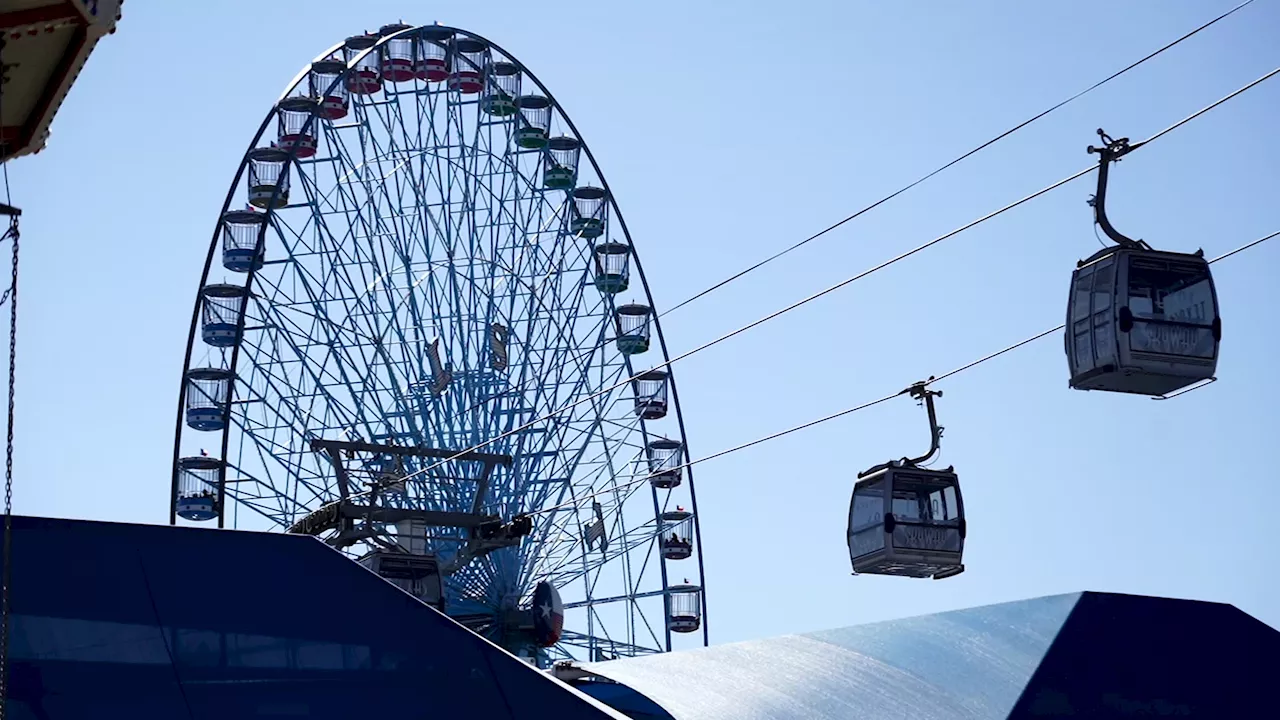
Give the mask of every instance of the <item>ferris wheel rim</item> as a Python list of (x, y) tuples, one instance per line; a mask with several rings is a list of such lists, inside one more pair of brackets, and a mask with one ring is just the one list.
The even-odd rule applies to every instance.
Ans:
[[(171, 525), (176, 522), (175, 500), (178, 492), (178, 464), (181, 454), (185, 384), (195, 350), (204, 290), (208, 285), (223, 228), (223, 219), (237, 212), (260, 218), (259, 245), (269, 229), (277, 207), (272, 201), (261, 213), (232, 210), (240, 184), (256, 151), (273, 149), (259, 146), (283, 102), (288, 101), (316, 64), (328, 61), (346, 46), (345, 41), (331, 47), (302, 68), (268, 111), (239, 162), (216, 220), (192, 313), (176, 412), (171, 494), (169, 508)], [(333, 61), (342, 68), (330, 89), (343, 82), (360, 61), (389, 41), (411, 33), (425, 35), (428, 30), (475, 38), (488, 49), (502, 53), (536, 86), (551, 109), (574, 135), (573, 139), (586, 156), (625, 239), (628, 254), (648, 300), (652, 302), (652, 292), (623, 213), (594, 154), (563, 105), (529, 67), (497, 43), (469, 30), (437, 24), (405, 27), (394, 33), (380, 36), (348, 61)], [(693, 515), (698, 556), (698, 586), (702, 601), (702, 637), (704, 646), (709, 642), (705, 573), (699, 512)], [(684, 452), (688, 452), (686, 425), (674, 373), (666, 372), (666, 379)], [(671, 358), (658, 314), (654, 313), (651, 319), (664, 360)], [(241, 342), (235, 342), (227, 369), (234, 381), (238, 377)], [(232, 428), (230, 422), (221, 431), (221, 466), (231, 466), (226, 457)], [(698, 507), (692, 468), (685, 468), (691, 505)], [(274, 151), (285, 156), (285, 169), (298, 165), (296, 149)], [(249, 297), (257, 269), (251, 266), (245, 274), (244, 295)], [(677, 586), (668, 581), (665, 562), (661, 562), (664, 593)], [(247, 313), (240, 313), (236, 336), (242, 337)], [(651, 371), (635, 372), (629, 357), (624, 360), (631, 376), (636, 377)], [(314, 115), (307, 119), (305, 127), (313, 129), (321, 120)], [(219, 490), (219, 503), (225, 503), (225, 485), (223, 481)], [(219, 528), (225, 525), (225, 512), (217, 517)], [(536, 96), (525, 93), (517, 100)]]

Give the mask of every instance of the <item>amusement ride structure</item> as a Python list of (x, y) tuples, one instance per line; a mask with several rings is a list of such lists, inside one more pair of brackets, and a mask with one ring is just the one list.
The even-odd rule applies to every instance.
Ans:
[(395, 24), (345, 40), (303, 68), (263, 120), (231, 183), (214, 230), (193, 311), (175, 433), (169, 522), (277, 530), (317, 537), (494, 642), (540, 665), (566, 658), (594, 660), (659, 652), (708, 641), (697, 507), (678, 397), (653, 301), (616, 200), (586, 142), (547, 88), (517, 59), (478, 34), (450, 27)]
[[(926, 406), (932, 441), (925, 455), (879, 464), (857, 476), (846, 538), (853, 573), (939, 579), (961, 575), (967, 526), (958, 474), (928, 465), (941, 446), (933, 384), (1040, 338), (1063, 330), (1071, 387), (1168, 399), (1214, 381), (1222, 326), (1210, 264), (1279, 235), (1275, 233), (1210, 261), (1202, 253), (1165, 252), (1119, 233), (1105, 215), (1110, 164), (1279, 73), (1279, 68), (1137, 144), (1099, 132), (1099, 164), (677, 357), (670, 357), (635, 248), (604, 175), (581, 135), (546, 87), (514, 57), (480, 35), (450, 27), (395, 24), (348, 39), (317, 58), (295, 78), (261, 124), (232, 181), (212, 238), (193, 312), (177, 413), (169, 522), (216, 523), (314, 536), (490, 640), (538, 665), (659, 653), (708, 642), (701, 536), (691, 466), (908, 394)], [(1094, 221), (1114, 243), (1079, 263), (1072, 277), (1066, 323), (900, 392), (700, 459), (690, 459), (672, 364), (858, 280), (1095, 170)], [(882, 201), (675, 306), (682, 306), (849, 221)], [(889, 199), (1040, 117), (1044, 112), (884, 199)]]

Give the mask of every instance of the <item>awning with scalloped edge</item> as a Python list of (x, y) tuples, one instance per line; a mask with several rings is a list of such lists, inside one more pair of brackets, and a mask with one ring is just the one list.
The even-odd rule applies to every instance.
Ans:
[(0, 37), (3, 41), (0, 57), (4, 80), (0, 88), (0, 160), (37, 152), (44, 147), (52, 121), (62, 102), (100, 38), (115, 31), (123, 0), (0, 0)]

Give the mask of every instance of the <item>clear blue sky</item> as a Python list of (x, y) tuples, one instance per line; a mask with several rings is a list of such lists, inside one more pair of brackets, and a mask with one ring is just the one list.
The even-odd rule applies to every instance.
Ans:
[[(856, 2), (720, 3), (482, 2), (170, 2), (131, 0), (117, 34), (102, 42), (57, 117), (47, 151), (9, 164), (15, 204), (24, 208), (16, 510), (24, 514), (165, 523), (176, 396), (190, 312), (216, 215), (245, 146), (280, 90), (307, 61), (347, 35), (391, 21), (444, 22), (488, 36), (518, 57), (553, 90), (595, 152), (620, 202), (660, 309), (831, 223), (1236, 4), (1236, 0), (917, 3)], [(1275, 306), (1280, 241), (1215, 266), (1224, 320), (1220, 383), (1172, 402), (1068, 391), (1061, 336), (1053, 336), (943, 384), (944, 457), (961, 475), (970, 522), (965, 575), (941, 582), (851, 576), (843, 534), (854, 475), (867, 466), (924, 449), (923, 413), (906, 398), (697, 467), (713, 642), (725, 642), (1083, 589), (1176, 596), (1228, 602), (1280, 627), (1275, 501), (1280, 472), (1270, 452), (1280, 427)], [(1073, 263), (1098, 248), (1087, 205), (1091, 176), (675, 367), (695, 458), (900, 389), (1061, 322)], [(677, 354), (1084, 168), (1094, 129), (1143, 138), (1279, 65), (1280, 1), (1261, 0), (1206, 33), (857, 221), (664, 320), (668, 343)], [(1132, 155), (1113, 173), (1112, 218), (1122, 230), (1166, 248), (1220, 253), (1280, 228), (1279, 78)]]

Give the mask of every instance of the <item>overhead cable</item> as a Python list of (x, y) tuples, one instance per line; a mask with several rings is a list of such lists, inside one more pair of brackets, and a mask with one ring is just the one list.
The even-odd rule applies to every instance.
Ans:
[(903, 187), (814, 234), (772, 255), (701, 291), (659, 314), (659, 318), (667, 315), (823, 236), (917, 186), (968, 158), (1083, 96), (1132, 70), (1240, 10), (1255, 0), (1245, 1), (1103, 79), (995, 136)]
[[(783, 315), (895, 264), (1036, 198), (1095, 171), (1097, 166), (1091, 165), (1018, 200), (868, 269), (860, 272), (825, 289), (652, 367), (547, 413), (407, 475), (405, 479), (416, 477), (552, 418), (579, 405), (596, 399), (632, 382), (644, 374), (653, 370), (665, 368)], [(1130, 152), (1136, 151), (1280, 73), (1280, 66), (1266, 74), (1158, 132), (1154, 135), (1133, 145)]]
[[(790, 428), (693, 460), (688, 461), (676, 467), (663, 468), (663, 472), (677, 471), (783, 437), (878, 405), (908, 393), (911, 387)], [(1065, 323), (1048, 329), (945, 373), (930, 378), (924, 385), (931, 385), (952, 377), (1060, 331), (1065, 330)], [(541, 514), (573, 506), (602, 494), (619, 492), (648, 481), (656, 473), (651, 473), (642, 477), (635, 478), (621, 485), (609, 488), (554, 506), (535, 511), (529, 514)], [(1213, 264), (1259, 245), (1280, 235), (1280, 230), (1245, 244), (1207, 262)]]

